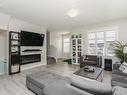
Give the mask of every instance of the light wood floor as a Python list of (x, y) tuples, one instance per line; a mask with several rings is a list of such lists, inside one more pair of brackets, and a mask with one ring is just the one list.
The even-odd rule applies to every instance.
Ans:
[[(35, 94), (31, 92), (31, 91), (26, 88), (25, 83), (25, 79), (27, 78), (25, 78), (27, 74), (33, 73), (43, 70), (47, 69), (52, 72), (59, 74), (63, 76), (67, 76), (71, 77), (73, 73), (79, 69), (79, 66), (75, 65), (69, 65), (66, 63), (62, 62), (58, 62), (55, 64), (50, 64), (46, 66), (37, 67), (35, 68), (23, 71), (19, 74), (17, 74), (10, 76), (0, 76), (0, 95), (35, 95)], [(110, 84), (111, 76), (111, 72), (105, 72), (105, 76), (103, 82), (105, 82), (109, 84)]]

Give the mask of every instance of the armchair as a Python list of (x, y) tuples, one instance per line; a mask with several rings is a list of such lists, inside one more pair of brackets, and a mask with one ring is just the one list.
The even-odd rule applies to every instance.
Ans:
[(102, 63), (102, 57), (101, 56), (93, 55), (82, 55), (84, 56), (80, 56), (80, 66), (81, 68), (87, 65), (90, 66), (92, 66), (101, 67)]

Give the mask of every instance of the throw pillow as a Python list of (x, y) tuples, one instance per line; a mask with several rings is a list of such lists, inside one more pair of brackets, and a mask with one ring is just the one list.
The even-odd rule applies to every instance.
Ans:
[(125, 73), (127, 74), (127, 69), (126, 69), (122, 72)]
[(127, 67), (127, 63), (125, 62), (122, 63), (122, 64)]
[(115, 86), (114, 88), (113, 86), (114, 93), (113, 91), (113, 95), (126, 95), (127, 91), (127, 89), (119, 86)]
[(127, 73), (127, 63), (125, 62), (124, 62), (120, 65), (119, 70), (120, 70), (125, 73)]

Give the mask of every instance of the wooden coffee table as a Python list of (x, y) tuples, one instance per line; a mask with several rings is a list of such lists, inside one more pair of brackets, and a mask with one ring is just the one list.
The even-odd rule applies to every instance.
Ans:
[(90, 72), (84, 71), (84, 67), (74, 73), (74, 75), (82, 77), (86, 79), (87, 80), (96, 81), (100, 81), (100, 83), (103, 79), (103, 69), (101, 69), (103, 68), (93, 67), (95, 71), (96, 72)]

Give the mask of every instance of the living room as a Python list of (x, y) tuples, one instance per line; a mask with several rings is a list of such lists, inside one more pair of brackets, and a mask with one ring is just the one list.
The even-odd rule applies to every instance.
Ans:
[(127, 91), (127, 84), (126, 80), (127, 70), (127, 42), (126, 38), (127, 24), (127, 14), (126, 9), (127, 1), (125, 0), (86, 0), (45, 0), (0, 0), (0, 63), (0, 87), (1, 95), (126, 95)]

